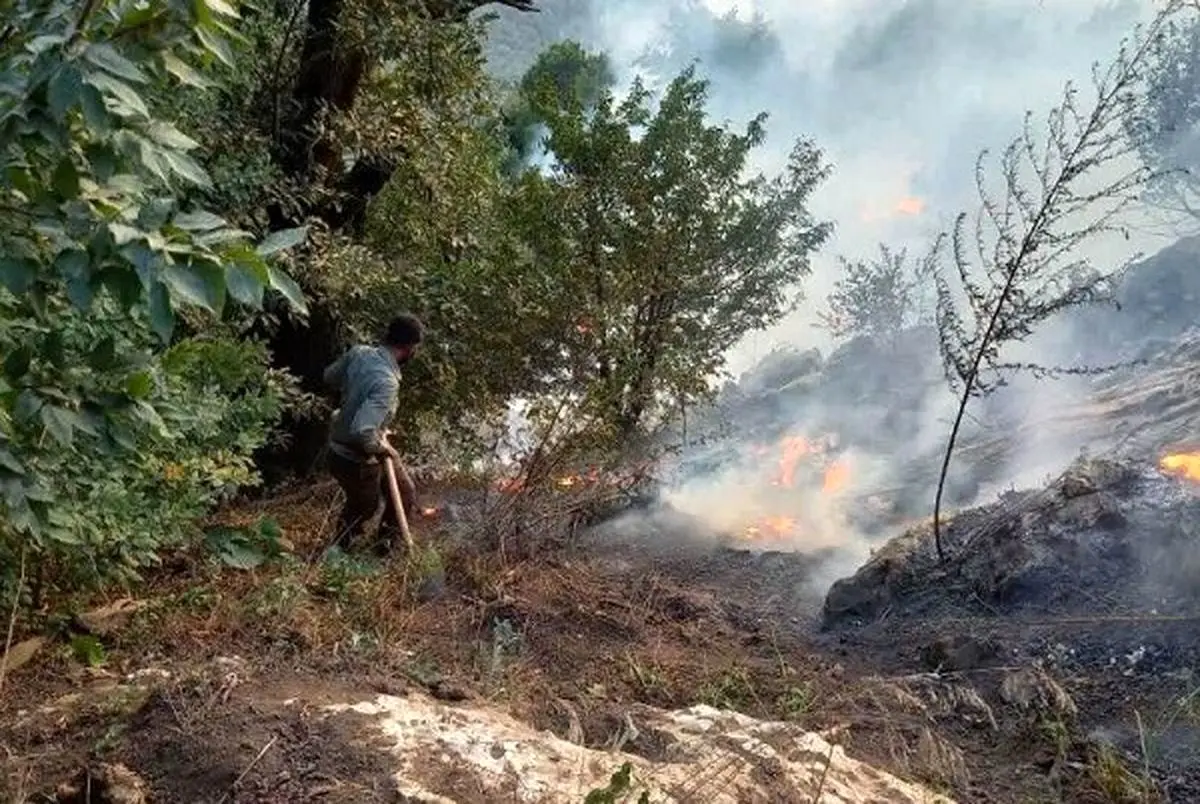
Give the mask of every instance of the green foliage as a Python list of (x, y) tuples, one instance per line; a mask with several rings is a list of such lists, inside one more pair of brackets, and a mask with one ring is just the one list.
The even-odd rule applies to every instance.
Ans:
[(881, 243), (877, 259), (851, 262), (839, 257), (844, 274), (836, 283), (828, 298), (828, 309), (820, 316), (822, 325), (836, 338), (867, 337), (880, 344), (892, 344), (897, 336), (906, 329), (921, 322), (922, 315), (933, 307), (925, 304), (927, 292), (933, 288), (931, 273), (933, 263), (928, 259), (911, 265), (906, 251), (894, 252)]
[(231, 301), (257, 309), (270, 289), (302, 312), (305, 305), (298, 286), (269, 259), (301, 239), (303, 232), (278, 233), (257, 246), (218, 216), (185, 202), (189, 188), (212, 186), (194, 155), (198, 144), (169, 120), (155, 115), (147, 98), (176, 86), (201, 86), (206, 64), (227, 60), (237, 10), (221, 0), (124, 0), (80, 3), (21, 0), (8, 6), (9, 26), (0, 37), (0, 324), (0, 353), (5, 356), (0, 386), (0, 566), (15, 567), (14, 555), (31, 550), (40, 558), (38, 576), (56, 567), (59, 584), (125, 578), (183, 535), (193, 519), (229, 491), (254, 479), (249, 457), (281, 410), (287, 384), (268, 372), (263, 349), (220, 337), (186, 339), (168, 350), (179, 314), (219, 317)]
[(830, 224), (813, 221), (806, 208), (809, 195), (828, 172), (817, 149), (805, 139), (796, 143), (782, 176), (746, 175), (749, 156), (763, 141), (765, 116), (758, 116), (741, 133), (707, 122), (707, 84), (689, 68), (672, 81), (655, 109), (646, 89), (637, 82), (622, 103), (606, 92), (589, 112), (582, 102), (538, 105), (549, 133), (548, 146), (559, 164), (549, 176), (529, 170), (523, 177), (514, 202), (513, 225), (532, 249), (538, 276), (555, 277), (559, 298), (551, 302), (558, 319), (546, 327), (560, 333), (564, 352), (557, 377), (568, 387), (581, 389), (619, 434), (628, 435), (661, 417), (669, 406), (689, 404), (710, 394), (709, 379), (723, 367), (726, 350), (748, 332), (769, 326), (795, 307), (798, 283), (809, 272), (809, 256), (829, 236)]
[(589, 52), (576, 42), (565, 41), (550, 46), (541, 53), (523, 77), (504, 114), (507, 143), (513, 155), (506, 164), (506, 172), (513, 172), (529, 166), (532, 160), (540, 154), (544, 132), (544, 122), (550, 114), (578, 107), (582, 110), (591, 110), (615, 85), (615, 76), (606, 54)]
[[(635, 791), (632, 765), (626, 761), (611, 777), (609, 784), (605, 787), (592, 790), (585, 797), (584, 804), (618, 804), (627, 800)], [(642, 791), (636, 800), (638, 804), (648, 804), (650, 800), (648, 791)]]
[(70, 648), (73, 658), (91, 667), (99, 667), (103, 665), (108, 657), (103, 645), (96, 637), (89, 635), (75, 635), (70, 642)]
[(1200, 19), (1195, 8), (1174, 0), (1167, 4), (1162, 14), (1168, 17), (1151, 43), (1141, 87), (1129, 96), (1129, 109), (1125, 119), (1125, 126), (1141, 157), (1156, 175), (1148, 187), (1147, 198), (1169, 209), (1200, 217), (1197, 170), (1200, 166), (1200, 150), (1197, 146), (1197, 134), (1200, 129)]
[(208, 548), (224, 565), (238, 569), (252, 569), (279, 558), (285, 553), (281, 541), (282, 533), (278, 524), (274, 520), (264, 519), (251, 528), (214, 528), (206, 533), (205, 541)]

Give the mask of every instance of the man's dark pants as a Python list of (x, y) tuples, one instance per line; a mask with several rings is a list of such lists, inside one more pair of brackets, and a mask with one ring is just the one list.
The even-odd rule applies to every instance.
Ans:
[[(386, 472), (381, 461), (370, 462), (353, 460), (331, 451), (329, 457), (329, 468), (345, 495), (346, 500), (339, 519), (336, 545), (348, 549), (352, 542), (361, 535), (367, 524), (378, 513), (381, 502), (385, 510), (380, 524), (379, 545), (380, 549), (389, 549), (397, 543), (397, 539), (401, 534), (399, 522), (388, 488)], [(406, 514), (411, 522), (415, 513), (415, 486), (405, 467), (397, 462), (397, 480)]]

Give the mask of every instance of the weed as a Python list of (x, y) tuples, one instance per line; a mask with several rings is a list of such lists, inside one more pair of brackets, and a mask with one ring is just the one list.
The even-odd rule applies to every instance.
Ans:
[(254, 590), (246, 600), (246, 609), (256, 619), (278, 617), (292, 611), (308, 597), (308, 592), (301, 578), (291, 572), (285, 572)]
[(318, 582), (319, 592), (340, 602), (347, 602), (354, 587), (365, 580), (379, 575), (381, 568), (379, 563), (369, 558), (343, 552), (335, 546), (329, 550), (321, 564), (321, 570)]
[(91, 667), (99, 667), (103, 665), (107, 658), (106, 650), (100, 641), (92, 635), (79, 635), (72, 638), (70, 642), (71, 652), (75, 659), (84, 663)]
[[(588, 793), (584, 800), (584, 804), (618, 804), (625, 801), (634, 792), (633, 769), (631, 764), (626, 761), (611, 777), (607, 787), (594, 789)], [(636, 800), (638, 804), (649, 804), (649, 792), (643, 790)]]
[(646, 692), (655, 692), (665, 690), (666, 684), (661, 672), (657, 667), (649, 667), (640, 663), (632, 653), (626, 653), (626, 660), (633, 680)]
[(799, 719), (810, 712), (813, 704), (813, 691), (807, 683), (800, 686), (792, 686), (778, 698), (776, 704), (778, 709), (789, 719)]
[(1154, 780), (1145, 773), (1135, 773), (1112, 747), (1104, 745), (1097, 748), (1088, 766), (1088, 775), (1097, 793), (1103, 795), (1106, 801), (1116, 804), (1150, 804), (1163, 800)]
[(1049, 718), (1039, 722), (1039, 729), (1054, 749), (1056, 762), (1061, 763), (1066, 760), (1071, 746), (1072, 739), (1069, 727), (1061, 718)]
[(759, 702), (759, 698), (747, 671), (742, 668), (732, 668), (724, 673), (717, 679), (702, 686), (699, 692), (700, 702), (719, 709), (739, 710)]

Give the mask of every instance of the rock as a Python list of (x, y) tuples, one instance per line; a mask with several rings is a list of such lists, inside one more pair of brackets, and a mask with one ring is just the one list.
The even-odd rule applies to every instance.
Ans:
[[(412, 695), (402, 698), (381, 696), (373, 700), (330, 706), (330, 712), (354, 712), (368, 717), (391, 745), (400, 801), (454, 802), (458, 790), (471, 790), (477, 800), (524, 802), (579, 802), (592, 790), (607, 788), (613, 773), (628, 763), (635, 783), (628, 800), (636, 800), (644, 792), (651, 801), (675, 800), (686, 789), (685, 799), (727, 804), (744, 801), (810, 802), (886, 802), (893, 804), (954, 804), (952, 800), (918, 784), (907, 782), (850, 757), (839, 746), (792, 723), (764, 721), (702, 705), (674, 712), (638, 706), (625, 720), (636, 717), (638, 734), (654, 733), (654, 744), (664, 746), (648, 753), (591, 749), (534, 729), (507, 714), (481, 707), (444, 705), (425, 695)], [(940, 746), (931, 746), (943, 762), (947, 760)], [(519, 773), (519, 786), (513, 787), (513, 772)], [(722, 769), (715, 779), (712, 768)]]
[(470, 700), (472, 695), (469, 689), (462, 685), (449, 681), (441, 680), (431, 686), (430, 691), (435, 698), (442, 701), (451, 702), (459, 702)]
[[(851, 577), (837, 581), (827, 594), (823, 613), (825, 628), (872, 619), (887, 611), (903, 616), (939, 616), (966, 609), (991, 615), (1029, 608), (1088, 613), (1098, 597), (1137, 607), (1145, 596), (1139, 579), (1150, 577), (1181, 595), (1195, 596), (1195, 584), (1178, 571), (1194, 552), (1200, 567), (1200, 549), (1186, 531), (1194, 516), (1184, 510), (1191, 498), (1179, 493), (1170, 481), (1147, 473), (1142, 463), (1083, 457), (1042, 490), (1007, 494), (995, 503), (960, 512), (941, 529), (948, 562), (937, 562), (930, 526), (921, 525), (884, 545)], [(930, 663), (967, 658), (931, 654)]]
[(1131, 468), (1116, 461), (1100, 458), (1083, 458), (1067, 469), (1054, 485), (1064, 499), (1073, 499), (1102, 491), (1114, 489), (1135, 479), (1136, 473)]
[(147, 605), (147, 601), (141, 601), (125, 598), (108, 605), (83, 613), (77, 614), (74, 619), (77, 626), (92, 635), (101, 637), (110, 636), (125, 626), (133, 615)]
[(928, 670), (953, 672), (977, 669), (1000, 655), (1000, 646), (992, 640), (985, 638), (977, 638), (966, 635), (958, 635), (954, 637), (939, 639), (921, 649), (922, 662)]
[(98, 763), (94, 766), (81, 770), (74, 779), (59, 786), (55, 793), (58, 804), (149, 804), (149, 786), (135, 773), (121, 764)]
[(6, 673), (10, 673), (28, 663), (41, 649), (48, 641), (43, 637), (35, 637), (23, 641), (11, 647), (0, 659), (0, 667)]

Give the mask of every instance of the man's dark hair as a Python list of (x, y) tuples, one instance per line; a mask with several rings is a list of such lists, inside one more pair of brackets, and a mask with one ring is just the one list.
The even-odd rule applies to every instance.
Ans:
[(424, 328), (419, 319), (409, 314), (401, 314), (391, 320), (386, 331), (385, 342), (388, 346), (397, 347), (415, 347), (423, 341)]

